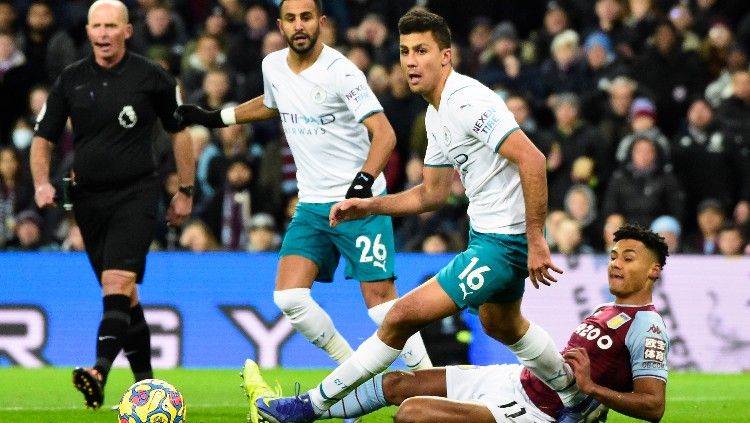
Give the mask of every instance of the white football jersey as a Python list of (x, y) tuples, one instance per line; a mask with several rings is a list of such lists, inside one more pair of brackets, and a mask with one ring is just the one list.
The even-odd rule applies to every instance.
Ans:
[[(336, 50), (324, 45), (321, 54), (313, 65), (298, 74), (292, 72), (287, 63), (289, 48), (268, 54), (262, 61), (262, 70), (264, 81), (264, 103), (267, 107), (278, 110), (283, 128), (297, 167), (297, 176), (300, 202), (322, 203), (342, 200), (355, 176), (366, 160), (371, 144), (367, 129), (361, 122), (372, 114), (383, 111), (382, 106), (368, 85), (364, 74), (351, 62)], [(377, 177), (372, 189), (376, 195), (385, 191), (385, 180), (382, 174)]]
[(424, 165), (438, 167), (451, 166), (458, 171), (469, 201), (468, 212), (472, 229), (482, 233), (520, 234), (525, 232), (525, 207), (518, 166), (497, 153), (501, 144), (513, 132), (520, 129), (512, 114), (498, 95), (473, 78), (451, 71), (443, 89), (438, 111), (432, 105), (428, 106), (425, 120), (428, 139)]

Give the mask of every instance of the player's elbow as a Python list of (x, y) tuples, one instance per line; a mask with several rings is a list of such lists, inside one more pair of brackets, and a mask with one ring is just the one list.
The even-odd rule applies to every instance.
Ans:
[(396, 146), (397, 142), (397, 139), (394, 131), (392, 127), (387, 131), (385, 138), (384, 136), (384, 139), (385, 147), (390, 151), (394, 150)]
[(373, 132), (372, 136), (373, 143), (377, 142), (381, 150), (390, 152), (396, 147), (397, 141), (396, 137), (395, 132), (391, 125), (387, 121), (375, 129)]
[(421, 192), (421, 203), (424, 207), (424, 211), (431, 211), (436, 210), (443, 206), (446, 202), (450, 193), (449, 186), (445, 186), (438, 184), (431, 184), (427, 185), (423, 184)]
[(529, 168), (539, 170), (546, 172), (546, 158), (542, 152), (536, 148), (531, 148), (527, 150), (523, 161)]
[(658, 422), (663, 418), (665, 411), (665, 404), (662, 402), (656, 406), (652, 411), (652, 416), (649, 420), (652, 422)]
[(664, 401), (656, 401), (645, 405), (642, 410), (644, 415), (641, 417), (645, 420), (652, 422), (659, 422), (663, 417), (665, 410), (665, 405)]

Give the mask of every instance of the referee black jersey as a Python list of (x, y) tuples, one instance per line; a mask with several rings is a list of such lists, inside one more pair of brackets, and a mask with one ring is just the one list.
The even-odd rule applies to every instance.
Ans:
[(125, 185), (155, 172), (156, 166), (152, 151), (156, 120), (160, 118), (164, 129), (173, 133), (182, 129), (173, 115), (179, 101), (179, 92), (174, 78), (158, 65), (142, 56), (127, 51), (124, 57), (114, 68), (106, 69), (98, 65), (92, 56), (73, 63), (62, 72), (51, 89), (45, 105), (38, 117), (35, 128), (36, 134), (52, 142), (57, 142), (69, 115), (72, 122), (75, 155), (73, 167), (76, 177), (76, 182), (81, 188), (102, 189)]

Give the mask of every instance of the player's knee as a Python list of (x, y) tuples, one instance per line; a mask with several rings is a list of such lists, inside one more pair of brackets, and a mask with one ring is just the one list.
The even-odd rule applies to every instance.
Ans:
[[(388, 312), (379, 329), (379, 334), (383, 335), (383, 337), (403, 339), (404, 342), (410, 336), (417, 332), (420, 328), (418, 324), (412, 319), (411, 315), (405, 307), (400, 307), (398, 301)], [(385, 343), (389, 342), (381, 337)]]
[(409, 373), (402, 371), (394, 371), (384, 374), (382, 382), (384, 396), (388, 404), (395, 405), (399, 405), (409, 398), (409, 388), (412, 378), (409, 377)]
[(277, 306), (285, 315), (290, 316), (298, 314), (304, 311), (314, 301), (311, 296), (310, 289), (304, 288), (296, 288), (286, 290), (274, 291), (273, 296), (274, 302)]
[(130, 296), (132, 295), (135, 286), (137, 274), (136, 273), (128, 271), (113, 269), (102, 271), (102, 285), (105, 295), (120, 294)]
[(408, 398), (403, 401), (394, 417), (394, 421), (398, 423), (412, 423), (425, 422), (427, 421), (426, 408), (420, 404), (419, 398)]
[(507, 345), (514, 343), (523, 336), (524, 332), (523, 318), (520, 315), (518, 319), (513, 316), (507, 316), (507, 318), (501, 319), (482, 318), (481, 320), (483, 331), (489, 336)]
[(385, 280), (387, 281), (375, 282), (364, 282), (361, 284), (363, 297), (368, 308), (373, 308), (396, 299), (398, 296), (395, 286), (392, 280)]
[(513, 344), (518, 341), (523, 334), (518, 331), (515, 327), (509, 325), (499, 324), (493, 324), (487, 325), (483, 324), (483, 329), (484, 333), (493, 338), (507, 345)]

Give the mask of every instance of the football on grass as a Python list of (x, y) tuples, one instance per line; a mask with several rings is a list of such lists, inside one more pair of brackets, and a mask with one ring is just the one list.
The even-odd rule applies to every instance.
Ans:
[(170, 384), (162, 380), (156, 379), (147, 379), (135, 383), (125, 391), (119, 404), (118, 411), (118, 423), (186, 423), (186, 407), (182, 397), (178, 390)]

